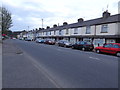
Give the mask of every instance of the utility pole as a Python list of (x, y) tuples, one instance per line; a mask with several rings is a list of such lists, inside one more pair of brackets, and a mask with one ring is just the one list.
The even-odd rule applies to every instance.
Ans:
[(107, 10), (105, 11), (108, 11), (109, 5), (107, 3)]
[(42, 20), (42, 29), (43, 27), (43, 18)]
[(28, 27), (28, 32), (29, 30), (29, 25)]

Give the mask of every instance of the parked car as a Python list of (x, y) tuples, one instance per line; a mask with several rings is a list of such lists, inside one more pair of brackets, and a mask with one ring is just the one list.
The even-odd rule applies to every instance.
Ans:
[(19, 40), (24, 40), (24, 38), (20, 37)]
[(103, 53), (101, 52), (105, 53), (112, 54), (116, 55), (120, 57), (120, 43), (107, 43), (109, 44), (105, 44), (102, 46), (96, 47), (95, 49), (96, 53)]
[(72, 49), (79, 49), (84, 51), (87, 50), (91, 50), (91, 52), (94, 48), (94, 45), (90, 42), (82, 41), (80, 41), (72, 45)]
[(29, 38), (25, 38), (25, 41), (33, 41), (33, 39)]
[(36, 43), (43, 43), (43, 39), (36, 39)]
[(45, 44), (54, 45), (55, 44), (55, 40), (49, 39), (48, 39), (44, 42)]
[(72, 47), (72, 45), (69, 41), (65, 40), (61, 40), (57, 42), (58, 47), (59, 46), (66, 47)]
[(13, 37), (11, 38), (14, 40), (17, 38)]

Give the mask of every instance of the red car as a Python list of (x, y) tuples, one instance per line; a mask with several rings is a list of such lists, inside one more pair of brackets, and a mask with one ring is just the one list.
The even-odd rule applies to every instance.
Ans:
[(116, 55), (120, 57), (120, 43), (107, 43), (109, 44), (105, 44), (102, 46), (96, 47), (95, 50), (97, 53), (102, 53), (100, 52), (112, 54)]
[(55, 40), (53, 40), (49, 39), (51, 40), (47, 40), (44, 42), (45, 44), (54, 45), (55, 44)]

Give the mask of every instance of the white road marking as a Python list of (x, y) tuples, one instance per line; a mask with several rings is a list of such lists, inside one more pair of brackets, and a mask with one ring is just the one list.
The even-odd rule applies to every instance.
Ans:
[(63, 51), (61, 49), (57, 49), (59, 51)]
[(89, 57), (89, 58), (97, 60), (101, 60), (99, 58), (91, 57)]

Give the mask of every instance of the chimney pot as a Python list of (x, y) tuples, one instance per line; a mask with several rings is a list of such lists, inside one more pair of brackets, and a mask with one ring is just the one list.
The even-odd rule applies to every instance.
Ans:
[(84, 19), (83, 18), (79, 18), (78, 21), (80, 23), (84, 21)]
[(110, 15), (111, 14), (107, 11), (109, 10), (103, 12), (103, 18), (108, 18)]
[(58, 26), (55, 24), (52, 26), (55, 28)]
[(68, 25), (68, 24), (69, 23), (65, 22), (64, 21), (63, 26)]
[(46, 29), (49, 29), (50, 27), (51, 26), (47, 26)]

